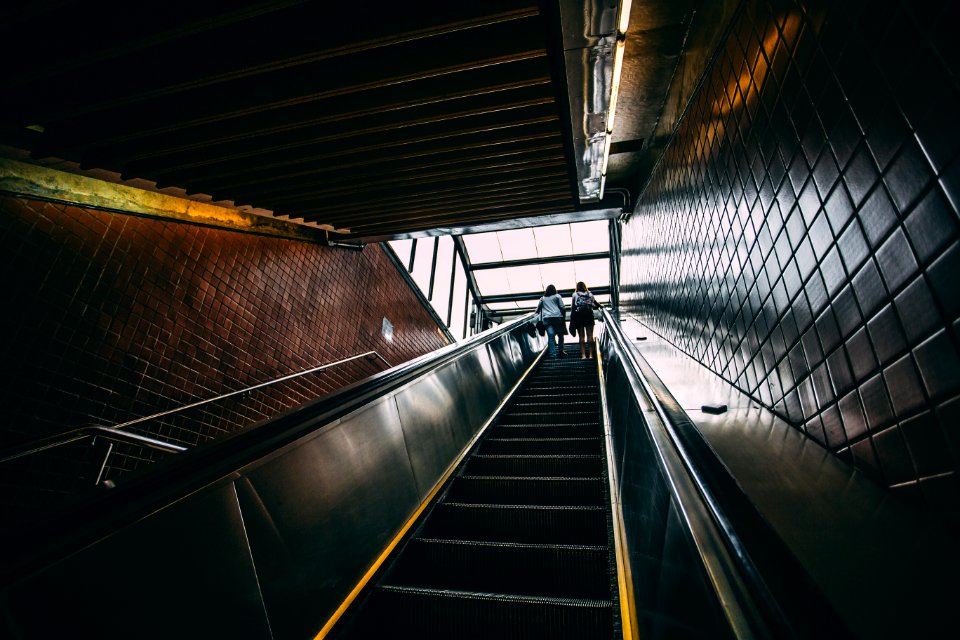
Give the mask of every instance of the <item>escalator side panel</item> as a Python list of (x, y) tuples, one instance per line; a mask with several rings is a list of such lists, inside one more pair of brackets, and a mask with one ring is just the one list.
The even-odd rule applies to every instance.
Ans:
[(339, 425), (246, 473), (252, 491), (244, 492), (244, 516), (248, 523), (253, 554), (264, 585), (264, 596), (277, 639), (312, 636), (339, 604), (343, 596), (363, 574), (370, 561), (388, 543), (397, 528), (419, 505), (419, 495), (394, 399), (388, 397), (343, 420)]
[(272, 637), (264, 608), (236, 494), (231, 483), (184, 499), (24, 580), (5, 596), (6, 618), (17, 628), (11, 635), (22, 640), (76, 637), (96, 638), (100, 640), (237, 637), (266, 640)]
[(429, 378), (415, 383), (395, 396), (407, 449), (417, 486), (418, 502), (426, 497), (436, 482), (466, 443), (454, 440), (455, 423), (466, 422), (463, 418), (463, 401), (458, 396), (459, 374), (455, 364), (449, 364)]
[(514, 341), (499, 340), (488, 345), (489, 350), (500, 386), (500, 396), (503, 397), (521, 376), (542, 346), (543, 338), (530, 338), (523, 330), (514, 331)]
[(730, 638), (730, 633), (718, 602), (709, 587), (708, 579), (689, 531), (680, 524), (677, 508), (658, 462), (646, 425), (657, 417), (640, 407), (613, 348), (604, 353), (606, 390), (615, 461), (618, 469), (620, 499), (632, 580), (633, 595), (640, 637), (665, 638)]
[(458, 396), (461, 408), (466, 419), (457, 420), (454, 426), (454, 439), (464, 445), (474, 436), (476, 430), (473, 425), (482, 425), (490, 416), (516, 381), (514, 377), (509, 387), (501, 388), (508, 380), (501, 381), (497, 374), (497, 367), (493, 360), (493, 354), (489, 346), (484, 349), (476, 351), (457, 361), (460, 392)]
[[(469, 438), (479, 430), (536, 357), (543, 340), (532, 338), (518, 325), (418, 375), (409, 386), (379, 388), (371, 378), (370, 401), (350, 394), (338, 399), (354, 411), (338, 413), (335, 404), (322, 410), (342, 417), (326, 419), (310, 409), (311, 402), (260, 427), (256, 459), (232, 447), (224, 464), (215, 464), (186, 497), (127, 519), (126, 511), (112, 523), (83, 524), (72, 538), (86, 538), (68, 558), (60, 543), (31, 555), (28, 570), (9, 571), (0, 594), (0, 636), (25, 639), (59, 637), (207, 639), (220, 637), (293, 639), (314, 638), (417, 509), (425, 492), (458, 457)], [(419, 437), (424, 416), (436, 415), (436, 393), (447, 394), (456, 386), (461, 399), (444, 405), (456, 414), (425, 428), (447, 430), (448, 436), (435, 458), (413, 464), (423, 442)], [(142, 498), (155, 488), (146, 482), (136, 495)], [(224, 450), (221, 442), (197, 454)], [(404, 403), (403, 423), (397, 403)], [(236, 457), (245, 462), (230, 467)], [(99, 576), (112, 576), (109, 585)], [(413, 399), (414, 387), (423, 395)]]

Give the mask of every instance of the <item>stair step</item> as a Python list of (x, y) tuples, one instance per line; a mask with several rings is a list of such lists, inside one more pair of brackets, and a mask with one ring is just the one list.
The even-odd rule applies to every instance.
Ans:
[(598, 421), (593, 424), (586, 423), (576, 424), (568, 424), (546, 423), (539, 424), (531, 423), (514, 423), (498, 425), (491, 430), (490, 437), (495, 438), (565, 438), (598, 436), (602, 431), (601, 423)]
[(551, 400), (529, 400), (522, 402), (514, 402), (509, 408), (507, 413), (526, 412), (569, 413), (588, 413), (595, 412), (599, 406), (599, 396), (589, 401), (570, 401), (565, 396), (558, 400), (556, 397)]
[(371, 596), (371, 612), (361, 620), (363, 628), (355, 637), (414, 637), (428, 639), (486, 640), (493, 638), (508, 640), (580, 640), (584, 638), (613, 638), (613, 601), (569, 598), (524, 596), (512, 594), (474, 592), (382, 585)]
[[(556, 402), (556, 394), (543, 391), (534, 393), (521, 390), (517, 394), (513, 403), (514, 406), (522, 406), (531, 402)], [(599, 392), (591, 390), (589, 391), (575, 391), (564, 395), (564, 402), (590, 402), (597, 403), (599, 398)]]
[(487, 438), (481, 444), (477, 452), (485, 455), (510, 454), (600, 454), (602, 449), (602, 438), (598, 437), (538, 438)]
[(539, 543), (594, 545), (607, 544), (605, 508), (597, 506), (583, 506), (577, 507), (561, 506), (479, 504), (444, 502), (435, 507), (431, 516), (419, 533), (426, 537), (495, 542)]
[(545, 414), (529, 412), (513, 413), (504, 416), (499, 419), (496, 425), (550, 425), (555, 424), (578, 425), (596, 425), (600, 423), (600, 417), (599, 412), (570, 414), (557, 413)]
[(478, 476), (459, 476), (454, 479), (446, 499), (455, 502), (506, 504), (567, 505), (575, 506), (604, 505), (603, 478), (529, 477), (503, 476), (496, 477)]
[(482, 455), (478, 454), (471, 457), (465, 468), (465, 475), (476, 476), (529, 476), (533, 477), (554, 476), (579, 477), (600, 477), (603, 472), (603, 461), (601, 455)]
[(599, 415), (592, 416), (588, 419), (581, 419), (585, 416), (567, 416), (558, 414), (553, 416), (549, 416), (550, 420), (542, 420), (534, 419), (530, 416), (521, 415), (513, 416), (507, 416), (493, 425), (492, 429), (516, 427), (521, 426), (533, 426), (540, 427), (549, 426), (593, 429), (602, 424)]
[(523, 388), (525, 392), (550, 393), (554, 394), (554, 398), (561, 397), (567, 393), (581, 393), (592, 390), (582, 381), (574, 379), (547, 379), (543, 380), (530, 380)]
[(410, 541), (384, 581), (394, 585), (464, 591), (508, 593), (520, 595), (596, 599), (610, 599), (609, 554), (607, 546), (566, 545), (467, 541), (446, 539), (417, 538)]

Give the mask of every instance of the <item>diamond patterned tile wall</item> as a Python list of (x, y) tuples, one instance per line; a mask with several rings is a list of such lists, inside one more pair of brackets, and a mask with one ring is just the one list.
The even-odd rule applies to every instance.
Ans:
[(647, 315), (657, 332), (847, 461), (917, 505), (927, 505), (960, 531), (960, 216), (960, 100), (958, 43), (954, 31), (960, 6), (949, 0), (906, 2), (746, 1), (624, 230), (621, 294), (625, 309)]

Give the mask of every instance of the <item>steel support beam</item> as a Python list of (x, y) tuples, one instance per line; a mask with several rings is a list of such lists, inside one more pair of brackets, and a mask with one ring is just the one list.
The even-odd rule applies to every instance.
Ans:
[(595, 252), (589, 253), (521, 259), (497, 262), (477, 263), (471, 265), (471, 270), (480, 270), (535, 265), (582, 260), (608, 259), (612, 256), (610, 252)]
[[(541, 291), (529, 292), (513, 294), (492, 295), (481, 298), (481, 304), (487, 304), (505, 302), (514, 302), (530, 300), (537, 300), (545, 294)], [(592, 288), (591, 291), (596, 295), (602, 295), (611, 293), (611, 287), (606, 286)], [(564, 297), (568, 297), (572, 295), (575, 289), (558, 289), (557, 293)]]

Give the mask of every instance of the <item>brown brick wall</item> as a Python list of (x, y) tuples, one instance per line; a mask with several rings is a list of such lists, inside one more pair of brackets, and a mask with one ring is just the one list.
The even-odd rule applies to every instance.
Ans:
[[(379, 245), (369, 245), (361, 252), (2, 196), (0, 203), (0, 246), (5, 273), (6, 325), (3, 342), (2, 393), (7, 420), (0, 430), (0, 447), (90, 423), (115, 424), (375, 349), (394, 365), (446, 345), (433, 320)], [(256, 419), (326, 393), (386, 368), (382, 362), (363, 359), (237, 401), (223, 402), (201, 422), (198, 412), (160, 424), (145, 425), (147, 433), (191, 446), (245, 425)], [(135, 468), (146, 452), (130, 451), (112, 460), (116, 469)], [(384, 316), (395, 326), (392, 343), (380, 334)]]

